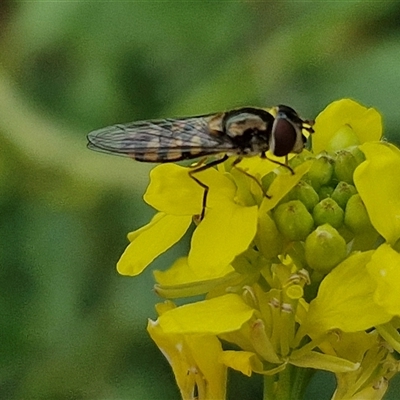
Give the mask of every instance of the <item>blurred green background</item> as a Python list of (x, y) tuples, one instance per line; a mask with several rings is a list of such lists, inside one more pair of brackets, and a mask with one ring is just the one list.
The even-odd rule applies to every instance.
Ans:
[[(151, 269), (167, 267), (177, 255), (185, 253), (187, 245), (180, 245), (154, 263), (151, 268), (138, 278), (119, 277), (114, 266), (127, 244), (126, 234), (146, 223), (155, 212), (141, 201), (151, 166), (86, 150), (86, 132), (100, 127), (131, 120), (202, 114), (246, 105), (267, 106), (283, 103), (296, 108), (304, 117), (312, 118), (330, 102), (343, 97), (351, 97), (366, 105), (378, 108), (384, 116), (386, 137), (398, 142), (400, 119), (400, 3), (389, 1), (363, 2), (340, 1), (334, 2), (232, 2), (228, 1), (160, 2), (15, 2), (3, 0), (0, 4), (0, 196), (1, 231), (0, 254), (1, 269), (0, 316), (1, 320), (0, 399), (178, 399), (173, 376), (164, 358), (147, 336), (145, 329), (148, 317), (155, 318)], [(259, 399), (262, 391), (260, 378), (247, 379), (235, 373), (230, 376), (229, 399)], [(319, 373), (307, 392), (307, 399), (329, 399), (334, 386), (332, 376)], [(394, 381), (386, 398), (398, 398)]]

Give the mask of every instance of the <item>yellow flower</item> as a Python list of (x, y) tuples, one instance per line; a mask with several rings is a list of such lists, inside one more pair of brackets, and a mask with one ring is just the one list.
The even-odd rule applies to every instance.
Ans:
[[(194, 221), (195, 225), (188, 254), (175, 261), (168, 270), (154, 272), (156, 293), (168, 299), (205, 295), (203, 300), (176, 307), (169, 303), (158, 305), (159, 319), (149, 322), (148, 331), (170, 362), (183, 398), (192, 399), (196, 392), (201, 399), (224, 398), (227, 368), (240, 371), (247, 376), (256, 373), (267, 377), (278, 374), (274, 385), (266, 378), (266, 393), (296, 399), (301, 395), (291, 391), (292, 370), (301, 367), (335, 372), (338, 383), (334, 399), (381, 399), (387, 388), (386, 382), (399, 367), (388, 346), (400, 352), (400, 186), (397, 172), (400, 168), (400, 151), (391, 144), (379, 141), (382, 135), (381, 117), (376, 110), (364, 107), (352, 100), (344, 99), (332, 103), (316, 118), (311, 151), (304, 151), (288, 161), (295, 174), (260, 157), (246, 158), (235, 167), (230, 159), (217, 167), (196, 173), (196, 178), (209, 189), (203, 219), (195, 218), (203, 212), (204, 188), (190, 177), (188, 168), (170, 164), (160, 165), (152, 170), (150, 184), (144, 196), (145, 201), (158, 211), (150, 223), (128, 235), (130, 243), (118, 263), (118, 272), (127, 275), (137, 275), (158, 256), (180, 240)], [(220, 340), (233, 344), (237, 350), (223, 350)]]
[(182, 398), (186, 400), (224, 399), (226, 392), (226, 384), (227, 374), (226, 367), (217, 361), (222, 349), (221, 344), (217, 337), (212, 335), (193, 335), (164, 331), (160, 321), (168, 320), (168, 314), (170, 310), (174, 310), (173, 305), (169, 304), (159, 305), (158, 309), (161, 315), (157, 321), (149, 320), (147, 329), (151, 337), (163, 353), (172, 367)]
[(388, 322), (393, 316), (386, 312), (384, 308), (377, 304), (374, 297), (377, 286), (375, 281), (368, 272), (367, 266), (370, 262), (374, 252), (369, 250), (368, 252), (358, 253), (352, 255), (340, 264), (327, 275), (320, 285), (317, 297), (311, 302), (309, 311), (307, 317), (307, 332), (314, 336), (335, 329), (339, 329), (346, 332), (354, 332), (361, 331)]
[(370, 275), (376, 284), (376, 288), (374, 292), (374, 302), (380, 307), (384, 308), (385, 312), (393, 316), (400, 316), (400, 254), (387, 244), (382, 244), (373, 254), (370, 261), (367, 265), (367, 269)]
[(205, 335), (214, 335), (237, 330), (247, 321), (251, 319), (255, 311), (250, 307), (236, 294), (227, 294), (215, 298), (194, 303), (175, 308), (163, 314), (158, 321), (161, 327), (165, 333), (177, 334), (179, 333)]
[(313, 150), (315, 154), (325, 151), (337, 151), (351, 146), (358, 145), (367, 142), (380, 140), (382, 136), (382, 123), (380, 114), (374, 108), (367, 108), (350, 99), (343, 99), (331, 103), (320, 113), (316, 119), (314, 127), (316, 133), (313, 137)]
[[(138, 275), (158, 256), (180, 240), (191, 224), (193, 216), (201, 214), (204, 189), (189, 176), (187, 168), (171, 164), (163, 164), (153, 169), (150, 176), (151, 182), (144, 196), (145, 201), (159, 211), (149, 224), (129, 234), (128, 237), (131, 242), (117, 264), (118, 272), (124, 275)], [(205, 217), (194, 231), (191, 242), (191, 247), (188, 257), (188, 264), (195, 269), (205, 268), (208, 272), (225, 268), (233, 261), (235, 257), (247, 249), (256, 235), (259, 212), (253, 196), (248, 202), (241, 195), (243, 183), (237, 187), (230, 173), (220, 171), (211, 168), (196, 174), (197, 179), (209, 187)], [(279, 175), (273, 182), (269, 191), (271, 198), (264, 198), (263, 208), (266, 212), (274, 207), (297, 183), (310, 167), (310, 163), (303, 163), (293, 176), (289, 173)], [(246, 175), (239, 171), (235, 171), (241, 178), (245, 178), (248, 187), (252, 186), (259, 198), (263, 199), (261, 191)], [(267, 159), (262, 162), (272, 164)], [(252, 163), (245, 163), (250, 168)]]
[[(347, 332), (354, 332), (370, 328), (390, 321), (394, 315), (400, 315), (400, 302), (398, 282), (400, 281), (400, 254), (388, 244), (395, 245), (400, 237), (400, 182), (396, 172), (400, 167), (400, 151), (391, 144), (383, 142), (366, 142), (359, 147), (367, 159), (354, 170), (354, 180), (355, 186), (366, 209), (371, 224), (387, 242), (375, 250), (373, 245), (370, 251), (353, 254), (333, 270), (321, 283), (317, 298), (311, 302), (310, 311), (308, 321), (310, 328), (320, 332), (338, 328)], [(369, 116), (365, 122), (378, 119), (370, 108), (363, 113)], [(380, 129), (374, 126), (370, 129), (376, 131), (376, 136), (380, 136)], [(367, 226), (361, 234), (370, 234)], [(365, 223), (360, 223), (360, 227), (365, 227)], [(358, 126), (362, 125), (358, 120)], [(349, 120), (350, 125), (354, 123)]]
[[(268, 301), (258, 309), (250, 307), (241, 297), (235, 294), (227, 294), (211, 299), (175, 308), (171, 308), (160, 316), (156, 323), (150, 325), (152, 330), (159, 333), (160, 338), (156, 337), (158, 345), (165, 354), (167, 345), (162, 341), (162, 337), (173, 338), (206, 338), (214, 338), (216, 335), (247, 350), (244, 351), (219, 351), (218, 358), (218, 363), (240, 371), (249, 376), (254, 372), (265, 375), (272, 375), (285, 369), (287, 365), (300, 366), (304, 368), (317, 368), (338, 373), (353, 371), (358, 368), (358, 360), (350, 361), (344, 358), (329, 354), (322, 354), (312, 350), (316, 345), (308, 345), (290, 352), (290, 342), (294, 338), (286, 332), (294, 333), (295, 319), (293, 312), (271, 308), (267, 304), (272, 301), (278, 301), (277, 296), (283, 296), (276, 289), (269, 294), (264, 293), (259, 287), (255, 287), (252, 295), (259, 302), (264, 300)], [(188, 364), (179, 363), (182, 369), (189, 368)], [(275, 319), (276, 327), (270, 325), (271, 319)], [(181, 369), (175, 374), (182, 375)], [(276, 331), (268, 332), (271, 328)], [(176, 353), (176, 344), (173, 349)]]
[(366, 161), (359, 165), (354, 174), (354, 182), (368, 212), (369, 217), (374, 227), (384, 238), (389, 244), (394, 245), (400, 237), (400, 184), (399, 177), (397, 173), (400, 169), (400, 150), (391, 144), (383, 142), (374, 142), (370, 143), (364, 143), (360, 148), (366, 157)]
[(191, 223), (191, 217), (176, 215), (170, 215), (160, 212), (154, 216), (150, 223), (139, 229), (129, 234), (128, 238), (131, 242), (121, 257), (117, 264), (117, 269), (120, 274), (125, 275), (130, 275), (134, 276), (139, 274), (157, 257), (181, 239)]
[[(171, 164), (164, 164), (155, 168), (151, 174), (151, 182), (144, 197), (147, 202), (159, 211), (151, 223), (130, 235), (131, 244), (121, 258), (118, 265), (119, 272), (128, 275), (137, 275), (156, 257), (177, 242), (183, 235), (191, 223), (193, 215), (201, 214), (204, 189), (189, 176), (187, 168)], [(257, 207), (237, 204), (234, 200), (236, 188), (233, 182), (225, 175), (211, 168), (197, 174), (199, 180), (210, 188), (207, 199), (207, 213), (193, 234), (188, 263), (194, 267), (219, 268), (224, 268), (233, 260), (235, 256), (246, 250), (255, 236), (257, 223)], [(135, 243), (140, 241), (139, 246)]]

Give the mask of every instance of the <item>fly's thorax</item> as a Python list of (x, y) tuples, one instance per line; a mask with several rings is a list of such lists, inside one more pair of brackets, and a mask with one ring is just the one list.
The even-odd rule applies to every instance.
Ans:
[(264, 110), (252, 108), (245, 108), (238, 110), (234, 110), (225, 114), (222, 121), (223, 129), (224, 134), (232, 141), (237, 150), (237, 154), (246, 155), (257, 155), (263, 153), (269, 149), (269, 137), (274, 119), (272, 115)]
[(268, 112), (262, 109), (254, 108), (242, 108), (226, 112), (222, 118), (222, 129), (225, 134), (232, 138), (253, 132), (254, 133), (270, 130), (274, 121), (274, 117)]
[(263, 154), (269, 150), (269, 143), (268, 138), (270, 135), (270, 133), (268, 133), (268, 137), (265, 133), (261, 132), (258, 134), (253, 135), (250, 141), (249, 146), (249, 151), (245, 154), (250, 155), (259, 155)]
[(234, 138), (259, 132), (266, 132), (268, 128), (268, 123), (259, 116), (254, 114), (246, 113), (245, 112), (233, 116), (226, 120), (225, 125), (225, 132), (229, 137)]

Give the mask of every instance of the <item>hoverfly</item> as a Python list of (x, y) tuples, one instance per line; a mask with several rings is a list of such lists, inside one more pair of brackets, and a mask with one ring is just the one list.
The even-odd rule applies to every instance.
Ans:
[[(120, 124), (96, 130), (88, 134), (88, 148), (108, 153), (127, 156), (139, 161), (156, 163), (173, 162), (211, 156), (218, 156), (209, 163), (199, 162), (189, 171), (189, 175), (205, 190), (203, 200), (203, 208), (200, 220), (204, 217), (208, 187), (197, 178), (194, 174), (223, 162), (231, 156), (236, 156), (232, 166), (237, 165), (243, 157), (259, 155), (263, 158), (267, 158), (266, 154), (268, 150), (276, 156), (286, 156), (290, 153), (300, 153), (303, 149), (307, 140), (303, 134), (303, 130), (313, 133), (312, 122), (301, 118), (294, 109), (284, 105), (280, 105), (270, 109), (247, 107), (224, 112), (176, 119), (171, 118), (154, 120), (140, 121), (124, 124)], [(288, 165), (274, 160), (269, 160), (286, 167), (293, 171)], [(261, 186), (255, 178), (238, 167), (238, 169), (256, 181)]]

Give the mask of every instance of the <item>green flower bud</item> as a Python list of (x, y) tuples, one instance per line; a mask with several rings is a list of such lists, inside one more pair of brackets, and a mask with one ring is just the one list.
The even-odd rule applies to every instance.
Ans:
[(263, 189), (267, 192), (271, 184), (276, 177), (276, 173), (273, 171), (262, 177), (261, 182)]
[(359, 250), (364, 251), (374, 248), (375, 243), (378, 239), (379, 235), (371, 223), (365, 206), (359, 194), (355, 194), (347, 202), (344, 221), (349, 230), (355, 235), (352, 246), (353, 251)]
[(351, 196), (352, 196), (357, 193), (357, 192), (356, 188), (352, 185), (342, 181), (338, 183), (331, 196), (342, 209), (345, 209), (347, 203)]
[(304, 240), (311, 231), (314, 225), (314, 222), (312, 217), (303, 203), (298, 200), (293, 200), (280, 205), (275, 210), (274, 217), (278, 230), (284, 235), (286, 239), (293, 241), (300, 240)]
[(259, 213), (257, 232), (255, 239), (255, 243), (258, 249), (265, 258), (269, 259), (275, 257), (282, 252), (283, 242), (282, 234), (278, 230), (274, 221), (268, 213)]
[(354, 233), (351, 231), (343, 224), (338, 230), (339, 234), (342, 236), (346, 243), (348, 243), (352, 240), (354, 239)]
[(348, 125), (343, 125), (333, 136), (329, 142), (328, 147), (330, 151), (336, 151), (360, 144), (358, 136), (354, 132), (352, 128)]
[(356, 195), (351, 196), (347, 203), (345, 211), (344, 220), (345, 225), (355, 234), (362, 233), (367, 229), (373, 228), (368, 215), (367, 211), (363, 202), (359, 194), (354, 194)]
[(353, 182), (353, 174), (355, 169), (358, 165), (356, 158), (348, 151), (342, 150), (337, 153), (337, 155), (334, 170), (336, 176), (339, 181), (343, 181), (352, 184)]
[(303, 151), (294, 157), (289, 160), (289, 166), (294, 169), (305, 161), (309, 159), (311, 159), (315, 157), (311, 152), (305, 149), (303, 149)]
[(358, 165), (364, 161), (366, 160), (366, 158), (364, 154), (359, 148), (358, 146), (353, 146), (348, 149), (355, 158), (357, 162)]
[(305, 257), (308, 264), (311, 268), (320, 273), (325, 274), (329, 272), (345, 258), (347, 254), (346, 242), (340, 235), (337, 230), (328, 224), (325, 224), (315, 229), (307, 238), (305, 242)]
[(318, 192), (319, 198), (321, 200), (322, 200), (326, 198), (331, 197), (332, 194), (334, 189), (330, 186), (324, 186), (326, 185), (322, 186), (321, 187)]
[(259, 270), (264, 263), (261, 261), (262, 257), (260, 253), (250, 247), (249, 249), (239, 255), (232, 261), (231, 265), (238, 273), (243, 274), (251, 274)]
[(334, 169), (333, 164), (333, 159), (326, 155), (322, 155), (315, 160), (311, 167), (306, 176), (311, 185), (317, 190), (323, 185), (325, 185), (331, 180), (333, 173)]
[(337, 229), (343, 225), (344, 215), (344, 211), (339, 206), (336, 201), (331, 198), (326, 198), (318, 203), (313, 210), (313, 214), (314, 221), (316, 226), (322, 225), (328, 223), (333, 227)]
[(300, 200), (306, 207), (310, 212), (315, 207), (319, 200), (319, 196), (318, 195), (311, 185), (306, 182), (301, 180), (289, 193), (289, 200)]

